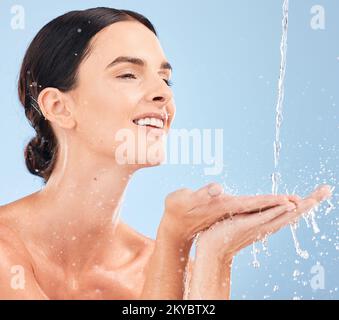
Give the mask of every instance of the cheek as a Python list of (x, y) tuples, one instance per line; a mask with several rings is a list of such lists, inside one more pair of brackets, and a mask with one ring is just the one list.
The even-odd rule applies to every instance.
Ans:
[(106, 152), (113, 152), (115, 146), (118, 142), (115, 141), (116, 132), (124, 128), (132, 128), (131, 118), (134, 111), (134, 107), (136, 103), (124, 95), (113, 91), (108, 91), (104, 92), (100, 91), (92, 92), (83, 96), (77, 117), (77, 130), (82, 139), (89, 143), (92, 148)]

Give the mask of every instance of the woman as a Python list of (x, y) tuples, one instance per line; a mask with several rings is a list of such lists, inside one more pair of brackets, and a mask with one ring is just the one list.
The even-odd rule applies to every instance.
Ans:
[[(19, 96), (27, 117), (36, 132), (36, 136), (31, 140), (25, 150), (26, 165), (30, 172), (43, 178), (46, 185), (41, 190), (0, 208), (0, 299), (139, 299), (228, 298), (231, 260), (237, 251), (268, 233), (277, 230), (330, 195), (328, 187), (323, 187), (304, 200), (297, 196), (270, 195), (237, 197), (224, 194), (219, 184), (212, 183), (196, 191), (181, 189), (166, 196), (164, 213), (154, 241), (133, 230), (119, 218), (119, 211), (125, 190), (134, 172), (144, 167), (159, 165), (163, 158), (164, 146), (161, 140), (168, 132), (175, 114), (175, 107), (170, 87), (171, 69), (158, 40), (155, 29), (146, 18), (132, 11), (103, 8), (70, 12), (55, 19), (41, 29), (28, 48), (21, 67), (19, 82)], [(194, 239), (199, 233), (195, 266), (189, 260), (189, 252)], [(216, 271), (218, 281), (206, 286)], [(121, 142), (125, 136), (135, 138), (122, 146)], [(157, 144), (157, 153), (149, 152)], [(142, 146), (138, 139), (147, 139)], [(185, 283), (189, 289), (184, 294)], [(207, 266), (205, 255), (209, 253)]]

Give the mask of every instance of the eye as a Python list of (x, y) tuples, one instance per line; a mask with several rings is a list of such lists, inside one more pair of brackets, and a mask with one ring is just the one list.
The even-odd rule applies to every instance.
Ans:
[[(131, 79), (136, 79), (136, 76), (134, 74), (130, 73), (126, 74), (124, 74), (120, 76), (118, 76), (118, 78), (122, 78), (126, 79), (124, 78)], [(168, 86), (172, 86), (173, 84), (173, 82), (171, 80), (163, 79), (164, 81)]]
[(168, 86), (170, 87), (174, 84), (173, 83), (171, 80), (163, 79)]
[(129, 73), (127, 74), (123, 74), (125, 75), (118, 76), (118, 78), (131, 78), (136, 79), (136, 76), (133, 74)]

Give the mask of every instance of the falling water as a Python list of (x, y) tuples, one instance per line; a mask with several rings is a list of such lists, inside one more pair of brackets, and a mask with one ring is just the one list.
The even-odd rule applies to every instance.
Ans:
[(280, 137), (280, 130), (283, 118), (282, 114), (284, 95), (284, 85), (286, 66), (287, 39), (288, 25), (288, 8), (289, 2), (288, 0), (284, 0), (283, 7), (282, 31), (282, 35), (280, 47), (281, 59), (279, 80), (278, 83), (278, 99), (276, 107), (276, 131), (274, 145), (274, 172), (272, 175), (272, 194), (277, 194), (281, 176), (278, 170), (281, 146)]
[[(279, 162), (281, 146), (280, 137), (280, 130), (283, 118), (282, 116), (282, 112), (284, 96), (284, 85), (286, 66), (287, 41), (288, 25), (288, 10), (289, 2), (288, 0), (284, 0), (282, 10), (283, 8), (282, 31), (282, 36), (280, 46), (281, 59), (280, 70), (278, 85), (278, 99), (276, 107), (276, 126), (275, 124), (276, 131), (274, 143), (274, 172), (272, 175), (272, 194), (276, 195), (278, 191), (281, 175), (279, 172)], [(255, 253), (256, 249), (255, 244), (252, 251), (254, 262), (253, 260), (253, 265), (258, 266), (258, 262), (257, 257)], [(262, 241), (264, 251), (267, 252), (267, 241), (264, 239), (263, 243)], [(296, 239), (295, 232), (293, 235), (294, 239)]]
[[(286, 67), (287, 40), (288, 30), (288, 14), (289, 2), (288, 0), (284, 0), (283, 5), (282, 33), (282, 35), (280, 46), (281, 59), (280, 70), (278, 85), (278, 98), (276, 108), (276, 131), (274, 145), (274, 172), (272, 175), (272, 194), (277, 195), (278, 193), (279, 184), (281, 179), (281, 175), (279, 171), (279, 163), (281, 147), (280, 134), (280, 130), (283, 118), (282, 113), (283, 109), (284, 93), (284, 86)], [(306, 259), (310, 256), (307, 251), (301, 249), (297, 236), (296, 232), (297, 228), (297, 224), (291, 224), (290, 226), (294, 242), (296, 253), (302, 258)], [(319, 232), (318, 226), (316, 224), (314, 217), (314, 210), (310, 214), (311, 224), (315, 232), (315, 233)]]

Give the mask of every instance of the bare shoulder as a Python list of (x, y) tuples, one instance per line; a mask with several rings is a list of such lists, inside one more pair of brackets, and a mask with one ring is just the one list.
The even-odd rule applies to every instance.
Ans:
[(30, 211), (32, 208), (32, 204), (34, 203), (35, 195), (37, 193), (33, 193), (6, 204), (0, 206), (0, 225), (4, 225), (11, 226), (14, 228), (16, 223), (21, 221), (26, 213)]
[(25, 203), (25, 198), (10, 203), (0, 207), (0, 267), (4, 267), (6, 263), (22, 265), (25, 269), (25, 271), (32, 271), (32, 262), (31, 257), (26, 247), (19, 234), (16, 222), (20, 220), (20, 214)]
[(30, 256), (24, 245), (14, 230), (5, 224), (0, 223), (0, 299), (47, 299), (47, 296), (43, 292), (36, 281), (31, 261)]
[[(0, 220), (0, 262), (2, 262), (0, 265), (3, 265), (4, 262), (13, 262), (17, 261), (26, 266), (30, 266), (30, 257), (28, 252), (24, 244), (18, 235), (15, 230), (5, 223)], [(1, 208), (0, 213), (1, 215)]]

